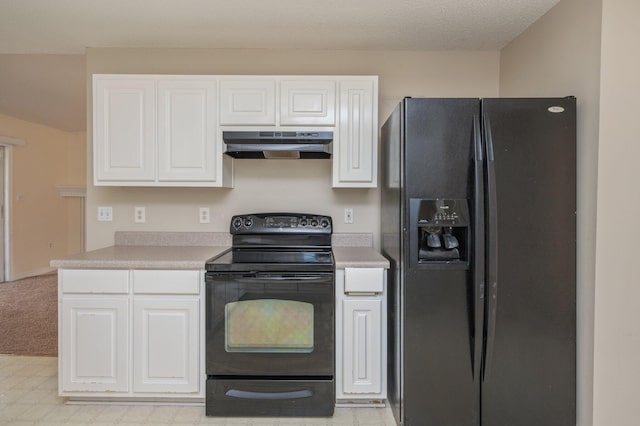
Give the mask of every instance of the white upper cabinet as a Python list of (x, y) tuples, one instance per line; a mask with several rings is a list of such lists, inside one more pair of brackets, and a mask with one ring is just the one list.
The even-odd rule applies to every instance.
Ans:
[(378, 120), (377, 101), (377, 77), (356, 77), (351, 79), (340, 79), (339, 84), (339, 121), (334, 139), (333, 166), (333, 187), (377, 187)]
[(336, 79), (323, 80), (319, 77), (301, 77), (297, 78), (273, 77), (222, 78), (220, 82), (220, 124), (224, 126), (335, 126), (336, 90)]
[(96, 181), (142, 181), (149, 182), (155, 180), (155, 83), (150, 78), (122, 77), (116, 78), (94, 78), (94, 173)]
[(94, 75), (94, 185), (102, 186), (231, 186), (230, 162), (222, 157), (222, 143), (217, 132), (217, 79), (212, 76), (164, 76)]
[(215, 80), (200, 79), (196, 80), (172, 79), (158, 81), (158, 180), (164, 182), (179, 181), (215, 181), (217, 164), (216, 123), (216, 87)]
[(280, 121), (281, 125), (290, 125), (333, 126), (335, 123), (336, 83), (332, 80), (282, 80), (280, 83)]
[(223, 130), (294, 131), (333, 131), (332, 156), (332, 186), (338, 188), (369, 188), (377, 186), (378, 138), (378, 76), (227, 76), (205, 75), (120, 75), (93, 75), (93, 118), (94, 184), (98, 186), (182, 186), (233, 187), (233, 159), (226, 155), (222, 135)]
[(257, 77), (243, 79), (224, 79), (220, 81), (220, 125), (276, 125), (276, 80)]

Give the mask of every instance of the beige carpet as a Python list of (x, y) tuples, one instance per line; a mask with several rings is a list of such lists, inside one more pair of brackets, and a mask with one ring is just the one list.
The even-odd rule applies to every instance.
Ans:
[(57, 274), (52, 273), (35, 277), (10, 282), (0, 283), (0, 354), (37, 355), (57, 355)]

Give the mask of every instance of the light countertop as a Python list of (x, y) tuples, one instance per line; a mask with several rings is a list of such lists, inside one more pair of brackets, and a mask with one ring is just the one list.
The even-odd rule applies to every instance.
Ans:
[[(50, 262), (50, 266), (55, 268), (84, 269), (204, 269), (207, 260), (229, 249), (231, 243), (229, 234), (219, 233), (143, 233), (125, 232), (116, 234), (116, 245), (79, 254), (60, 259), (55, 259)], [(370, 234), (338, 234), (334, 239), (333, 252), (337, 269), (352, 267), (377, 267), (388, 268), (390, 262), (371, 246), (360, 246), (360, 244), (372, 244)]]
[(333, 247), (334, 258), (336, 266), (336, 269), (341, 269), (351, 267), (388, 268), (390, 266), (389, 261), (377, 251), (370, 247)]
[(104, 248), (50, 261), (50, 266), (56, 268), (81, 269), (170, 269), (174, 270), (183, 269), (204, 269), (205, 263), (208, 259), (221, 253), (230, 248), (229, 246), (112, 246)]
[[(229, 246), (112, 246), (50, 261), (50, 266), (56, 268), (81, 269), (204, 269), (205, 261), (229, 249)], [(349, 267), (374, 267), (389, 268), (389, 261), (372, 248), (368, 247), (334, 247), (333, 251), (337, 270)]]

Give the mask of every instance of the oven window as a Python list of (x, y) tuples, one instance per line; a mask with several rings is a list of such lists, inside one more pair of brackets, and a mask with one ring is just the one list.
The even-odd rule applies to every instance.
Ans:
[(313, 330), (314, 308), (312, 304), (298, 301), (274, 299), (260, 299), (256, 300), (246, 300), (227, 303), (225, 307), (226, 352), (281, 352), (309, 353), (313, 351)]

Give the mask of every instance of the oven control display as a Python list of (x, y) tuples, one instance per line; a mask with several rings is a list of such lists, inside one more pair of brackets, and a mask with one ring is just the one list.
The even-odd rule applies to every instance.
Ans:
[(267, 217), (265, 221), (265, 226), (269, 228), (294, 228), (298, 226), (299, 221), (297, 217)]
[(331, 219), (330, 216), (298, 214), (251, 214), (247, 215), (239, 215), (233, 217), (230, 225), (230, 230), (232, 234), (243, 234), (280, 233), (282, 232), (290, 234), (301, 233), (328, 234), (332, 233)]

